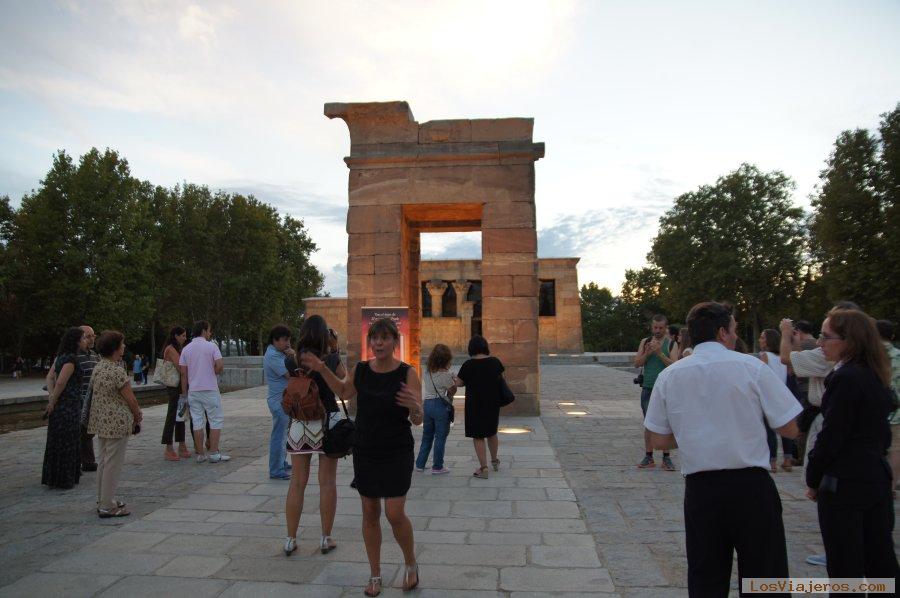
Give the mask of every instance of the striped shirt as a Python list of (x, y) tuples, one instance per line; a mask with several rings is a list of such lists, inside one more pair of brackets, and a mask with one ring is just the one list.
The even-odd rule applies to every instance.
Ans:
[(100, 360), (100, 355), (93, 350), (86, 351), (88, 352), (79, 351), (76, 358), (77, 363), (82, 375), (81, 388), (81, 394), (82, 402), (86, 400), (90, 386), (92, 372), (97, 364)]

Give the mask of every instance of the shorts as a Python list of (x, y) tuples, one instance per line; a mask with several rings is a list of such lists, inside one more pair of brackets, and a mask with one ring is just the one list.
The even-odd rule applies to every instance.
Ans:
[(892, 435), (892, 441), (888, 452), (896, 452), (900, 451), (900, 424), (895, 424), (890, 426), (891, 431)]
[(195, 429), (202, 429), (205, 424), (204, 418), (208, 419), (211, 430), (222, 430), (224, 421), (224, 415), (221, 403), (221, 396), (219, 392), (214, 390), (208, 391), (189, 391), (188, 396), (188, 401), (192, 422)]
[(646, 417), (647, 410), (649, 405), (650, 399), (652, 392), (652, 387), (650, 388), (642, 388), (641, 397), (640, 401), (641, 407), (644, 417)]

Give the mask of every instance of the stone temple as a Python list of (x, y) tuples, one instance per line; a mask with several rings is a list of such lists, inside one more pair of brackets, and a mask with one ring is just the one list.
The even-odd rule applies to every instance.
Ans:
[[(518, 398), (505, 411), (533, 415), (539, 414), (539, 350), (581, 351), (580, 312), (574, 268), (576, 260), (546, 260), (546, 267), (568, 269), (569, 274), (544, 278), (537, 257), (535, 218), (535, 162), (544, 156), (544, 144), (532, 141), (533, 118), (439, 120), (417, 123), (406, 101), (376, 103), (326, 103), (325, 116), (344, 120), (350, 133), (350, 154), (344, 160), (349, 169), (347, 232), (348, 236), (348, 298), (307, 299), (307, 314), (320, 313), (330, 322), (346, 322), (346, 328), (335, 326), (347, 344), (348, 364), (359, 360), (362, 350), (360, 332), (363, 307), (405, 306), (409, 307), (410, 363), (418, 367), (422, 350), (439, 340), (460, 349), (473, 331), (480, 331), (490, 342), (491, 350), (506, 366), (505, 378)], [(420, 258), (420, 234), (432, 232), (482, 232), (482, 259), (423, 263)], [(553, 315), (541, 315), (540, 301), (553, 288)]]

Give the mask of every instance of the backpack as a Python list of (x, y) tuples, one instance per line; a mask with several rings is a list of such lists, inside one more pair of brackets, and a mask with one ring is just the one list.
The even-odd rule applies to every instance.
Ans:
[(293, 419), (304, 422), (323, 421), (326, 415), (324, 407), (320, 399), (318, 387), (316, 383), (311, 377), (302, 374), (289, 377), (287, 386), (283, 392), (282, 405), (283, 411)]

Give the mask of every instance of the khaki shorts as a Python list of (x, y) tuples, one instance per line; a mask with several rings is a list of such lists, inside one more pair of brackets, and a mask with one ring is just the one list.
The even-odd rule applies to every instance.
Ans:
[(895, 452), (900, 451), (900, 424), (890, 426), (891, 429), (892, 439), (891, 445), (888, 452)]

